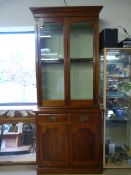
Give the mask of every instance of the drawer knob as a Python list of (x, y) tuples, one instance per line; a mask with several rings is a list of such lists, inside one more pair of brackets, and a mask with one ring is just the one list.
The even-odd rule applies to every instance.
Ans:
[(80, 121), (83, 122), (87, 122), (88, 121), (88, 117), (87, 116), (85, 117), (80, 117)]
[(51, 121), (56, 121), (56, 116), (50, 115), (49, 117), (48, 115), (48, 120)]

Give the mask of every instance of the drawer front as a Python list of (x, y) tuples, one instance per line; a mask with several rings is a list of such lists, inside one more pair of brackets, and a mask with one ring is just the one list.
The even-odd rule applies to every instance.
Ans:
[(87, 114), (70, 114), (69, 117), (69, 121), (76, 122), (82, 122), (95, 121), (99, 120), (99, 114), (97, 113), (87, 113), (89, 114), (85, 113)]
[(37, 120), (39, 122), (63, 122), (68, 121), (68, 115), (64, 114), (38, 114), (37, 117), (38, 117)]

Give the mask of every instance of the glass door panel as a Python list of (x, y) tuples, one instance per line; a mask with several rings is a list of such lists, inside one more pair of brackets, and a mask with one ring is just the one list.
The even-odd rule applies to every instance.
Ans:
[(71, 94), (71, 99), (76, 100), (82, 100), (93, 99), (93, 28), (86, 22), (80, 22), (78, 23), (74, 23), (70, 25), (70, 63), (71, 69), (70, 74)]
[(100, 53), (100, 72), (99, 77), (100, 75), (100, 81), (99, 88), (100, 86), (99, 91), (99, 95), (100, 93), (99, 98), (101, 108), (104, 108), (105, 110), (106, 106), (105, 108), (106, 104), (104, 103), (104, 99), (106, 91), (106, 74), (105, 76), (106, 68), (106, 59), (103, 58), (103, 53), (104, 52)]
[(40, 28), (40, 44), (41, 56), (42, 76), (42, 98), (45, 100), (63, 100), (64, 98), (64, 43), (63, 28), (63, 24), (53, 22), (49, 23), (45, 22)]

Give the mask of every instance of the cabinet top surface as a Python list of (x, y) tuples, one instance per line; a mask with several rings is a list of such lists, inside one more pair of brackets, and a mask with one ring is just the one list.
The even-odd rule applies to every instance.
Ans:
[(42, 15), (49, 14), (47, 15), (56, 14), (54, 15), (59, 16), (60, 13), (61, 17), (63, 13), (63, 16), (67, 16), (78, 15), (78, 17), (81, 13), (84, 16), (98, 16), (99, 13), (103, 7), (104, 6), (71, 6), (69, 7), (30, 7), (31, 12), (33, 13), (34, 17), (39, 17), (38, 14), (40, 15), (41, 13), (41, 15), (44, 14)]

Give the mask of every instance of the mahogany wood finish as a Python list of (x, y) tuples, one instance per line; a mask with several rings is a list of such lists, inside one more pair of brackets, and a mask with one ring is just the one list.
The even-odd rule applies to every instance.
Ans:
[(87, 115), (79, 114), (71, 115), (71, 120), (70, 137), (71, 145), (70, 143), (71, 149), (71, 165), (74, 166), (80, 166), (84, 167), (91, 166), (101, 166), (101, 161), (100, 152), (99, 152), (101, 149), (101, 137), (100, 133), (101, 123), (100, 115), (98, 118), (98, 113), (88, 113)]
[[(102, 128), (102, 111), (99, 106), (99, 102), (98, 98), (99, 94), (99, 67), (98, 54), (99, 17), (99, 13), (103, 6), (86, 6), (84, 7), (60, 7), (30, 8), (33, 14), (34, 18), (36, 22), (36, 59), (37, 81), (38, 110), (35, 111), (36, 115), (36, 123), (37, 129), (36, 133), (37, 149), (37, 163), (38, 167), (37, 170), (38, 174), (49, 173), (77, 173), (102, 173), (102, 150), (103, 145)], [(42, 85), (40, 55), (40, 35), (39, 20), (42, 20), (48, 22), (53, 21), (57, 22), (60, 21), (64, 25), (64, 89), (65, 96), (64, 100), (42, 100)], [(92, 84), (93, 92), (93, 99), (81, 100), (71, 100), (70, 75), (70, 60), (69, 56), (70, 46), (69, 25), (79, 21), (88, 22), (93, 28), (93, 86)]]
[(101, 112), (86, 111), (86, 113), (68, 114), (41, 114), (40, 115), (38, 111), (37, 118), (37, 153), (38, 173), (98, 173), (102, 172), (102, 132), (101, 134), (102, 123)]
[(38, 137), (40, 142), (40, 156), (39, 165), (47, 167), (64, 167), (68, 165), (68, 155), (69, 157), (68, 148), (68, 136), (67, 127), (66, 123), (61, 123), (61, 124), (54, 122), (48, 122), (46, 123), (40, 120), (40, 123), (38, 123), (40, 132), (39, 133)]

